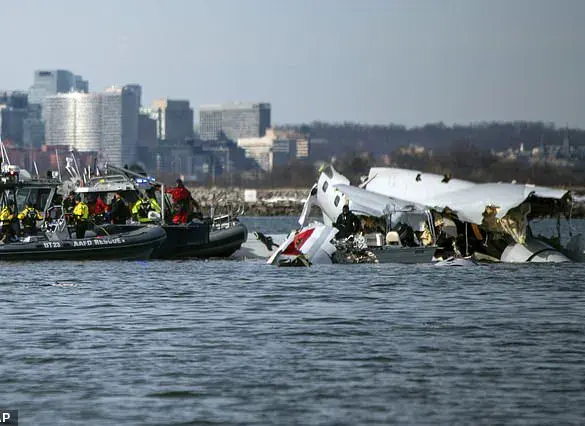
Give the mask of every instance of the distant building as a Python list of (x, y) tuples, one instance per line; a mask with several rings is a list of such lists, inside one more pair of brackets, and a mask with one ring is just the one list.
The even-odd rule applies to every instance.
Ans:
[(111, 87), (102, 93), (68, 93), (49, 96), (44, 100), (43, 116), (45, 123), (45, 140), (47, 145), (65, 145), (82, 152), (98, 152), (102, 161), (118, 165), (133, 164), (137, 158), (138, 130), (139, 120), (138, 116), (139, 92), (135, 86)]
[(158, 147), (157, 132), (157, 121), (148, 108), (141, 108), (139, 112), (138, 121), (137, 160), (142, 163), (148, 168), (155, 168), (156, 152)]
[(189, 106), (189, 101), (185, 100), (158, 99), (152, 102), (152, 113), (156, 116), (157, 122), (157, 136), (159, 140), (168, 141), (181, 141), (193, 138), (193, 132), (194, 118), (193, 109)]
[(92, 151), (100, 152), (102, 142), (102, 95), (98, 93), (87, 94), (83, 93), (66, 93), (46, 97), (43, 112), (43, 116), (45, 123), (45, 143), (52, 146), (65, 145), (82, 152)]
[(262, 170), (268, 172), (272, 171), (273, 165), (273, 154), (272, 149), (274, 140), (272, 135), (266, 135), (262, 137), (246, 138), (241, 138), (237, 140), (237, 146), (245, 150), (246, 156), (255, 160)]
[(296, 158), (299, 159), (305, 159), (309, 158), (310, 154), (310, 144), (308, 140), (306, 139), (298, 139), (296, 142)]
[(27, 116), (28, 110), (28, 96), (26, 92), (20, 91), (0, 91), (0, 116), (1, 124), (0, 137), (6, 141), (11, 141), (17, 146), (22, 146), (24, 141), (24, 122)]
[(29, 91), (29, 104), (35, 104), (42, 105), (45, 98), (48, 96), (75, 91), (87, 93), (89, 88), (88, 82), (81, 77), (67, 70), (37, 70), (34, 74), (34, 82)]
[(130, 86), (108, 88), (102, 95), (102, 143), (100, 152), (103, 156), (103, 160), (116, 165), (130, 165), (136, 161), (137, 155), (138, 129), (138, 120), (141, 91), (137, 90), (136, 85)]
[(264, 136), (267, 128), (271, 127), (271, 107), (269, 103), (230, 103), (228, 104), (206, 105), (201, 106), (199, 111), (200, 137), (204, 140), (218, 140), (224, 135), (229, 139), (235, 141), (242, 138), (256, 138)]
[[(274, 131), (276, 140), (280, 141), (288, 141), (289, 147), (290, 159), (299, 159), (303, 160), (308, 159), (311, 153), (311, 147), (314, 140), (316, 145), (323, 141), (326, 143), (328, 141), (315, 139), (310, 141), (309, 140), (306, 135), (298, 131), (289, 129), (275, 129)], [(281, 142), (281, 146), (275, 149), (277, 151), (283, 151), (285, 143)], [(278, 156), (282, 158), (284, 156)]]
[(296, 140), (290, 139), (282, 139), (278, 140), (274, 140), (272, 148), (273, 156), (273, 166), (280, 166), (289, 164), (296, 156)]
[(23, 138), (23, 144), (28, 147), (40, 148), (44, 143), (44, 139), (45, 135), (44, 130), (44, 122), (42, 119), (42, 109), (41, 105), (35, 104), (28, 104), (28, 112), (24, 121)]

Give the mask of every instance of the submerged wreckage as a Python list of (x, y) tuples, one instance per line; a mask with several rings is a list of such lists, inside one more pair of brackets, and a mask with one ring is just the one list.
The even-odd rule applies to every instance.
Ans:
[[(372, 168), (366, 180), (358, 187), (352, 186), (347, 178), (328, 165), (322, 169), (317, 183), (312, 187), (299, 220), (300, 229), (290, 233), (288, 237), (270, 256), (268, 263), (278, 265), (307, 265), (321, 263), (416, 263), (438, 261), (483, 261), (516, 263), (585, 261), (584, 251), (585, 241), (581, 234), (574, 235), (565, 246), (561, 246), (560, 229), (561, 218), (571, 220), (572, 200), (570, 191), (530, 185), (506, 183), (476, 183), (440, 175), (396, 168)], [(338, 233), (335, 222), (345, 204), (359, 217), (361, 222), (361, 230), (347, 238), (335, 238)], [(532, 234), (531, 222), (541, 218), (557, 218), (557, 236), (551, 239)], [(322, 213), (322, 222), (307, 223), (312, 206), (318, 206)]]

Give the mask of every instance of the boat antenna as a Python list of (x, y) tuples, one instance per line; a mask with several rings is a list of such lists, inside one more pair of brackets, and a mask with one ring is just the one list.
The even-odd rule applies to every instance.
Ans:
[(59, 158), (58, 149), (55, 149), (56, 159), (57, 163), (58, 175), (59, 180), (61, 180), (61, 171)]
[(80, 173), (79, 168), (79, 166), (77, 162), (75, 154), (76, 154), (76, 150), (74, 149), (72, 150), (71, 150), (73, 161), (75, 167), (75, 171), (76, 171), (78, 176), (80, 176), (84, 184), (86, 184), (87, 183), (85, 175), (85, 173)]
[(39, 173), (38, 168), (36, 162), (37, 161), (33, 161), (34, 168), (37, 176), (38, 179), (39, 177)]
[(6, 148), (0, 137), (0, 149), (2, 164), (4, 164), (11, 165)]
[(10, 165), (10, 161), (4, 144), (2, 140), (1, 129), (2, 119), (0, 114), (0, 161), (3, 166), (5, 164)]

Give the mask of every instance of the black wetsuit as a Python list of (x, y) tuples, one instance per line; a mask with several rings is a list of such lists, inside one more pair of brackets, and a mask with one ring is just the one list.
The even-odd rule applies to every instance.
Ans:
[(125, 224), (127, 219), (130, 217), (130, 210), (126, 203), (121, 199), (114, 199), (111, 204), (111, 221), (115, 224)]
[(351, 235), (356, 233), (360, 228), (360, 222), (357, 216), (351, 212), (344, 213), (342, 212), (338, 217), (334, 226), (340, 230), (336, 235), (336, 238), (346, 238)]

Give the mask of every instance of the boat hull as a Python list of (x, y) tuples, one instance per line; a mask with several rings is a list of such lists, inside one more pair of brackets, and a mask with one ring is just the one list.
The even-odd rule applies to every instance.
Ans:
[[(151, 259), (174, 259), (197, 258), (228, 257), (238, 250), (247, 238), (247, 228), (242, 224), (238, 222), (222, 228), (213, 228), (209, 223), (197, 223), (173, 225), (169, 224), (161, 226), (166, 233), (166, 240), (151, 253)], [(144, 225), (115, 225), (113, 229), (117, 231), (140, 228)]]
[(27, 242), (15, 242), (0, 246), (0, 261), (33, 261), (56, 260), (144, 260), (150, 258), (152, 252), (164, 242), (167, 234), (159, 227), (149, 227), (113, 235), (76, 239), (62, 239), (58, 240), (40, 239)]

